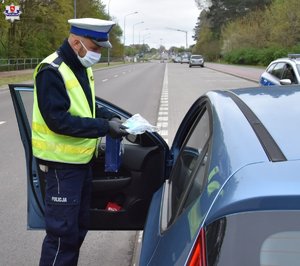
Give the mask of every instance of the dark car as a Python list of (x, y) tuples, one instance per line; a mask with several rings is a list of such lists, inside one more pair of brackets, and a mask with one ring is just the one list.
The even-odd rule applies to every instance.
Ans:
[[(159, 134), (147, 132), (136, 136), (130, 135), (123, 140), (124, 148), (121, 167), (117, 173), (108, 173), (103, 170), (105, 152), (101, 153), (94, 165), (94, 174), (91, 213), (91, 230), (143, 230), (143, 237), (139, 265), (224, 265), (228, 266), (279, 265), (298, 265), (300, 257), (300, 145), (299, 137), (300, 126), (298, 122), (300, 115), (300, 88), (295, 86), (274, 86), (269, 88), (253, 88), (224, 91), (210, 91), (196, 100), (187, 113), (180, 126), (170, 149)], [(28, 228), (44, 228), (44, 176), (31, 152), (30, 131), (32, 107), (32, 85), (9, 85), (26, 157), (28, 192)], [(132, 115), (97, 97), (97, 103), (115, 112), (125, 120)], [(122, 208), (118, 211), (111, 211), (105, 207), (111, 202), (117, 202)], [(101, 142), (101, 148), (105, 150), (105, 142)]]
[(198, 66), (204, 67), (204, 59), (202, 55), (191, 55), (189, 62), (189, 67)]
[(262, 74), (259, 81), (260, 85), (265, 86), (279, 85), (283, 85), (300, 84), (300, 55), (298, 54), (289, 54), (288, 58), (281, 58), (271, 62), (264, 72)]

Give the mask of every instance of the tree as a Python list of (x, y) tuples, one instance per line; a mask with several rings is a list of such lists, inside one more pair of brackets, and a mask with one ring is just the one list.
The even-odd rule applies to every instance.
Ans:
[(299, 44), (300, 40), (300, 0), (276, 0), (270, 8), (266, 11), (265, 16), (265, 23), (269, 30), (269, 46), (275, 44), (285, 48), (288, 48), (294, 45)]
[(273, 0), (212, 0), (212, 4), (209, 8), (208, 12), (207, 17), (210, 21), (213, 32), (217, 35), (221, 34), (221, 30), (227, 23), (245, 15), (254, 10), (262, 9), (266, 6), (270, 4)]
[[(5, 21), (4, 16), (0, 18), (0, 57), (16, 57), (32, 57), (43, 58), (57, 49), (69, 33), (70, 26), (67, 22), (69, 19), (74, 17), (74, 10), (73, 1), (67, 0), (25, 0), (19, 1), (15, 0), (15, 5), (20, 5), (21, 12), (20, 21), (15, 21), (12, 23)], [(110, 19), (101, 0), (77, 0), (77, 18), (88, 17), (92, 17), (102, 19)], [(120, 26), (116, 25), (110, 33), (110, 40), (113, 44), (112, 55), (119, 55), (123, 54), (123, 47), (120, 40), (122, 33)], [(4, 5), (0, 5), (1, 11), (4, 12)], [(106, 54), (106, 49), (102, 52)]]

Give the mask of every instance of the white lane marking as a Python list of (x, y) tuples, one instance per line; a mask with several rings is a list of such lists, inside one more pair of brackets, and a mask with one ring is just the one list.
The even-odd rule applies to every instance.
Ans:
[(114, 75), (115, 79), (116, 78), (120, 75)]
[(0, 121), (0, 125), (5, 124), (7, 122), (5, 121)]
[(103, 79), (102, 82), (107, 82), (109, 80), (107, 79)]
[(168, 70), (167, 66), (169, 66), (166, 64), (165, 74), (164, 75), (163, 86), (160, 100), (160, 104), (158, 117), (157, 121), (158, 133), (163, 137), (167, 144), (168, 144)]

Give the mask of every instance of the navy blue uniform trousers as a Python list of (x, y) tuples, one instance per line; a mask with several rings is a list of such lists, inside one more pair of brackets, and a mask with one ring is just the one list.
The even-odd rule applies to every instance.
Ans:
[(40, 262), (40, 266), (70, 266), (77, 265), (80, 247), (86, 235), (89, 222), (89, 210), (91, 194), (92, 173), (90, 165), (86, 167), (73, 167), (59, 168), (49, 167), (46, 177), (45, 212), (46, 235), (42, 247)]

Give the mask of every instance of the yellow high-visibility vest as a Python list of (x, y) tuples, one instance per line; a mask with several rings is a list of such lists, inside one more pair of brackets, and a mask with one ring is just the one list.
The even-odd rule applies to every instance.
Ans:
[[(83, 164), (88, 163), (92, 158), (96, 148), (97, 140), (98, 139), (72, 137), (70, 136), (58, 134), (49, 129), (44, 120), (40, 112), (37, 99), (37, 91), (36, 84), (34, 84), (34, 101), (33, 108), (32, 131), (32, 145), (33, 155), (38, 158), (49, 161), (66, 163)], [(82, 87), (72, 71), (63, 61), (58, 66), (53, 62), (59, 55), (55, 52), (43, 60), (36, 68), (34, 72), (34, 81), (40, 68), (44, 64), (50, 64), (53, 66), (58, 68), (58, 70), (62, 76), (70, 101), (70, 107), (68, 111), (71, 115), (76, 116), (90, 118), (95, 118), (95, 101), (94, 82), (92, 70), (91, 68), (87, 68), (87, 72), (93, 101), (93, 110), (91, 111), (88, 101)]]

